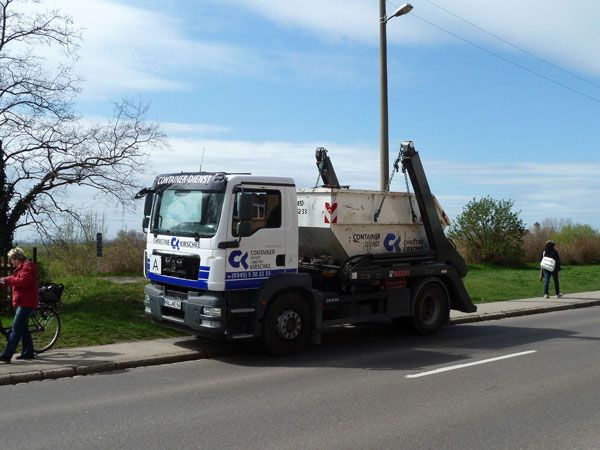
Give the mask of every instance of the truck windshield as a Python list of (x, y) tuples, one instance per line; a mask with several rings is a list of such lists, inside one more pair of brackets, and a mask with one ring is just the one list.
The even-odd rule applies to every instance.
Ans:
[(167, 188), (158, 192), (152, 220), (152, 227), (151, 232), (162, 234), (208, 238), (213, 237), (216, 233), (221, 214), (224, 194), (219, 192), (186, 189)]

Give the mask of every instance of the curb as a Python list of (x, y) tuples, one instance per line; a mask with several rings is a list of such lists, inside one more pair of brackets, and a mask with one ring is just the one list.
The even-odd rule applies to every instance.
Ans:
[(555, 305), (549, 305), (544, 307), (528, 308), (502, 312), (460, 317), (450, 320), (450, 324), (454, 325), (501, 319), (509, 317), (514, 317), (538, 314), (546, 313), (556, 311), (584, 308), (585, 307), (600, 306), (600, 300), (585, 301), (587, 302)]
[(141, 359), (133, 359), (118, 361), (108, 361), (78, 366), (72, 366), (25, 372), (18, 372), (4, 375), (0, 375), (0, 386), (52, 379), (65, 378), (77, 376), (84, 376), (92, 374), (112, 371), (123, 370), (138, 367), (166, 364), (195, 360), (208, 359), (217, 355), (217, 353), (210, 353), (204, 350), (198, 352), (170, 355), (155, 356)]

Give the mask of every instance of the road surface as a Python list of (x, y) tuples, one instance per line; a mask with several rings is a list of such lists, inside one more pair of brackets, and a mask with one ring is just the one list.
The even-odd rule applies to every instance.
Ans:
[(19, 448), (187, 448), (220, 449), (228, 448), (279, 449), (368, 448), (445, 449), (484, 448), (573, 449), (600, 448), (600, 307), (589, 308), (449, 327), (434, 337), (422, 338), (379, 327), (340, 328), (326, 335), (324, 344), (300, 355), (282, 358), (267, 357), (254, 345), (241, 346), (239, 354), (224, 358), (133, 369), (126, 371), (0, 387), (0, 440), (2, 449)]

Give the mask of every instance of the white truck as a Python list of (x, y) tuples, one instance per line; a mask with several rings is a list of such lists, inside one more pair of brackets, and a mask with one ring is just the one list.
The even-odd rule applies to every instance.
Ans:
[[(262, 338), (270, 352), (277, 355), (300, 351), (311, 341), (319, 344), (324, 328), (350, 323), (408, 318), (418, 333), (431, 334), (448, 321), (450, 308), (472, 313), (476, 309), (462, 283), (467, 265), (442, 230), (448, 219), (431, 194), (419, 156), (409, 140), (402, 144), (402, 164), (411, 179), (415, 194), (357, 190), (340, 186), (325, 148), (317, 148), (317, 164), (324, 186), (297, 191), (293, 178), (256, 176), (248, 174), (189, 172), (159, 175), (151, 188), (141, 190), (136, 197), (145, 197), (143, 229), (147, 232), (144, 272), (150, 283), (145, 286), (144, 312), (157, 323), (203, 337), (234, 339)], [(419, 216), (415, 214), (412, 199), (417, 200)]]

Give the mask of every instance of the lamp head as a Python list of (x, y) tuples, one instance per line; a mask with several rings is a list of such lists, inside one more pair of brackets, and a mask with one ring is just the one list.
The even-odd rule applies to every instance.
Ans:
[(412, 11), (413, 7), (410, 3), (405, 3), (396, 9), (393, 13), (388, 19), (389, 20), (392, 18), (400, 16), (407, 14), (411, 11)]

